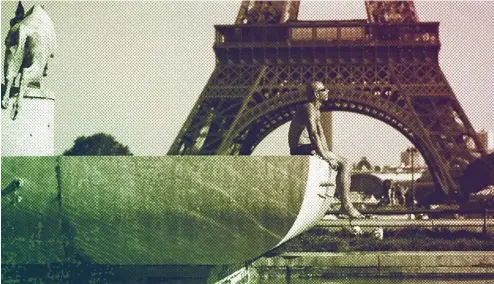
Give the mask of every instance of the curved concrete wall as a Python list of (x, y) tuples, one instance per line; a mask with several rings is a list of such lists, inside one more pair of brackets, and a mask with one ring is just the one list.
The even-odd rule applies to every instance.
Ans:
[(37, 89), (28, 88), (24, 98), (23, 98), (20, 110), (15, 120), (11, 120), (11, 112), (15, 99), (11, 97), (8, 109), (2, 109), (2, 156), (54, 156), (54, 100), (51, 95), (47, 95), (47, 92)]
[[(308, 159), (310, 160), (308, 175), (303, 201), (295, 221), (289, 232), (284, 237), (280, 242), (279, 245), (310, 228), (325, 216), (326, 212), (330, 209), (332, 203), (337, 203), (339, 202), (334, 196), (336, 188), (336, 172), (329, 169), (327, 162), (314, 156), (313, 156)], [(322, 186), (327, 184), (332, 184), (329, 186)]]
[[(2, 264), (45, 264), (59, 262), (64, 260), (63, 240), (64, 240), (60, 224), (61, 212), (57, 200), (57, 181), (55, 172), (56, 162), (55, 157), (3, 157), (1, 168), (1, 181), (2, 189), (1, 218)], [(13, 186), (14, 180), (22, 180), (22, 187), (13, 192)]]
[[(165, 157), (18, 157), (2, 158), (2, 189), (7, 189), (13, 179), (23, 179), (23, 187), (16, 192), (23, 200), (15, 203), (14, 193), (2, 195), (2, 260), (6, 263), (53, 263), (76, 257), (90, 263), (133, 265), (168, 264), (229, 264), (242, 263), (258, 256), (314, 225), (328, 209), (330, 200), (319, 196), (329, 190), (320, 185), (327, 180), (327, 168), (322, 161), (314, 157), (241, 157), (219, 156), (169, 156)], [(335, 188), (329, 188), (331, 196)], [(60, 168), (58, 179), (56, 167)]]

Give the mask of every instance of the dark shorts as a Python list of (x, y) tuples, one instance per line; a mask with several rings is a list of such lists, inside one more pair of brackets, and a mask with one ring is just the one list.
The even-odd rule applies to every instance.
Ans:
[(301, 145), (296, 146), (298, 147), (292, 148), (290, 150), (290, 154), (293, 155), (313, 155), (311, 151), (315, 151), (314, 146), (313, 148), (312, 144), (303, 144)]

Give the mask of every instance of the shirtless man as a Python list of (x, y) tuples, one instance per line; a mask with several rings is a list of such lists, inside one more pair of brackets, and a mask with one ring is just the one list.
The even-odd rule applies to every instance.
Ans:
[(307, 86), (306, 94), (309, 101), (298, 107), (289, 129), (289, 145), (291, 155), (317, 155), (326, 161), (333, 169), (338, 171), (337, 178), (337, 187), (335, 196), (341, 199), (341, 212), (348, 215), (352, 218), (361, 218), (363, 217), (354, 207), (349, 199), (349, 195), (351, 180), (351, 169), (348, 161), (330, 151), (326, 142), (321, 123), (320, 114), (320, 108), (324, 101), (328, 100), (328, 91), (321, 81), (316, 81)]

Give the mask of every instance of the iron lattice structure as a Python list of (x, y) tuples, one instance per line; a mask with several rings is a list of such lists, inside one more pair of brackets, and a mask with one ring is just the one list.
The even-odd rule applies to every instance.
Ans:
[(249, 155), (262, 139), (279, 126), (291, 120), (298, 104), (305, 103), (302, 87), (313, 80), (321, 80), (330, 90), (330, 98), (322, 108), (323, 111), (348, 111), (363, 114), (380, 120), (395, 128), (408, 138), (422, 154), (434, 179), (435, 185), (446, 193), (453, 193), (459, 190), (459, 176), (470, 162), (484, 153), (474, 130), (442, 72), (438, 62), (440, 43), (437, 22), (419, 22), (412, 1), (366, 2), (368, 20), (332, 21), (297, 21), (299, 1), (242, 1), (235, 25), (216, 25), (216, 38), (214, 48), (216, 59), (216, 66), (207, 84), (169, 151), (170, 155)]

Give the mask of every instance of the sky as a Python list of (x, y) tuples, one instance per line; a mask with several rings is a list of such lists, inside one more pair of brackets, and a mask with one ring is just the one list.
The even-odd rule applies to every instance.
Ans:
[[(102, 132), (113, 135), (118, 141), (128, 146), (135, 155), (165, 155), (198, 98), (214, 68), (215, 62), (213, 50), (215, 24), (234, 24), (241, 1), (116, 1), (66, 1), (30, 2), (24, 1), (26, 10), (36, 3), (42, 3), (53, 20), (57, 35), (58, 49), (49, 66), (49, 73), (43, 82), (45, 88), (55, 93), (55, 154), (60, 154), (71, 147), (75, 138)], [(494, 1), (416, 1), (416, 8), (420, 21), (440, 21), (440, 66), (475, 130), (494, 130), (493, 94), (494, 66), (493, 46), (494, 42)], [(365, 155), (372, 164), (399, 166), (399, 153), (411, 145), (400, 133), (378, 120), (352, 113), (335, 112), (333, 122), (333, 143), (335, 152), (355, 162)], [(299, 20), (334, 20), (367, 18), (363, 1), (301, 1)], [(285, 124), (269, 135), (253, 152), (257, 155), (288, 155), (287, 134), (289, 124)], [(7, 34), (10, 20), (14, 14), (17, 2), (1, 1), (2, 41)], [(2, 44), (2, 63), (5, 48)]]

